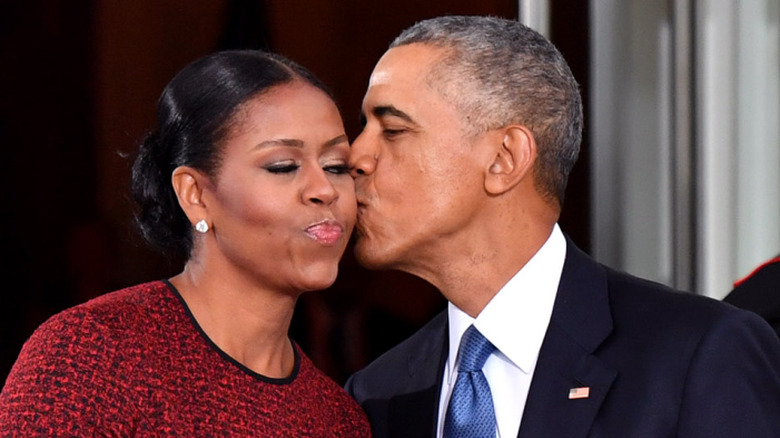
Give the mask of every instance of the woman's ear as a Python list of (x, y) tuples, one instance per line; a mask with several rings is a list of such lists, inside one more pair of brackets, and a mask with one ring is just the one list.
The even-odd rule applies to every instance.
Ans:
[(500, 130), (503, 135), (500, 145), (496, 148), (496, 152), (487, 172), (485, 183), (485, 189), (491, 194), (496, 195), (501, 194), (511, 189), (527, 177), (533, 177), (532, 171), (537, 155), (537, 146), (532, 133), (527, 127), (520, 125), (510, 125)]
[(186, 166), (179, 166), (173, 171), (171, 181), (178, 200), (179, 204), (193, 226), (201, 220), (205, 220), (206, 224), (210, 225), (211, 221), (208, 215), (207, 207), (204, 201), (203, 192), (208, 182), (208, 178), (201, 172), (193, 168)]

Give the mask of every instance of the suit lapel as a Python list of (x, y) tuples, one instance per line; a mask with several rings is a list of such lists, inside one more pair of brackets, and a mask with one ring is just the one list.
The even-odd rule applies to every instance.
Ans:
[[(612, 330), (612, 320), (608, 299), (606, 275), (603, 268), (579, 250), (567, 238), (567, 254), (550, 324), (540, 351), (519, 431), (519, 438), (542, 437), (585, 437), (617, 373), (605, 365), (592, 354)], [(589, 392), (588, 398), (569, 399), (570, 388), (587, 388)]]
[[(448, 342), (447, 315), (445, 310), (435, 318), (429, 326), (431, 333), (425, 336), (426, 340), (417, 351), (410, 352), (407, 364), (408, 380), (407, 388), (398, 395), (390, 399), (389, 412), (391, 437), (435, 437), (438, 415), (439, 396), (441, 391), (444, 365), (448, 354)], [(435, 368), (430, 365), (433, 363), (438, 364)]]

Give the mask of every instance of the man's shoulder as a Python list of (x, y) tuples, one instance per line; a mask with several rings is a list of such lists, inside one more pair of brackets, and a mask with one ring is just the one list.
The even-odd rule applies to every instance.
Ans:
[(636, 309), (636, 305), (640, 304), (650, 309), (686, 312), (695, 309), (706, 314), (717, 314), (734, 310), (733, 308), (713, 298), (690, 292), (678, 290), (663, 284), (609, 268), (605, 268), (607, 273), (608, 284), (610, 299), (613, 304), (627, 304), (639, 312), (643, 309)]
[(600, 324), (600, 332), (614, 340), (646, 337), (661, 341), (674, 343), (687, 336), (697, 338), (725, 321), (744, 318), (751, 319), (750, 315), (718, 300), (690, 292), (680, 291), (666, 285), (606, 266), (594, 260), (570, 243), (552, 321), (559, 325), (576, 338), (582, 338), (579, 332), (590, 330)]
[(738, 333), (749, 327), (750, 331), (767, 332), (768, 326), (756, 315), (713, 298), (689, 292), (680, 291), (661, 284), (607, 268), (608, 285), (614, 328), (619, 333), (652, 333), (656, 339), (666, 338), (669, 342), (686, 343), (704, 337), (716, 332), (722, 335), (732, 334), (738, 337), (745, 335)]
[(567, 260), (567, 266), (562, 275), (572, 277), (565, 284), (574, 289), (580, 291), (588, 290), (592, 287), (598, 290), (605, 286), (610, 304), (614, 312), (617, 305), (618, 310), (635, 311), (643, 311), (637, 306), (647, 306), (651, 309), (658, 310), (669, 309), (673, 310), (679, 306), (686, 310), (690, 307), (710, 309), (715, 312), (722, 311), (728, 307), (714, 299), (693, 293), (675, 289), (659, 282), (644, 278), (603, 264), (593, 259), (569, 241)]

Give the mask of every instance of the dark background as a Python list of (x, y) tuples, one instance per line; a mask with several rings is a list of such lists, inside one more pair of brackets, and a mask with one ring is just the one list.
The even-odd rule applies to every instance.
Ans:
[[(103, 293), (137, 283), (171, 276), (181, 270), (181, 261), (165, 260), (144, 244), (132, 226), (127, 189), (130, 164), (122, 155), (133, 151), (147, 128), (152, 126), (156, 100), (168, 80), (187, 63), (214, 50), (234, 48), (268, 48), (306, 65), (334, 90), (343, 113), (348, 135), (353, 138), (359, 133), (358, 112), (370, 72), (390, 41), (404, 28), (421, 19), (446, 14), (486, 14), (517, 18), (516, 0), (392, 0), (289, 0), (267, 1), (229, 0), (142, 0), (0, 1), (0, 145), (3, 165), (0, 174), (0, 247), (3, 251), (0, 290), (0, 381), (4, 381), (24, 341), (40, 323), (55, 313)], [(399, 272), (369, 272), (356, 265), (349, 247), (337, 282), (329, 290), (303, 295), (291, 328), (293, 335), (318, 366), (338, 382), (417, 329), (446, 303), (428, 283)], [(561, 49), (581, 85), (587, 110), (588, 58), (587, 1), (552, 1), (551, 39)], [(589, 206), (587, 140), (570, 180), (561, 226), (583, 249), (589, 250)]]

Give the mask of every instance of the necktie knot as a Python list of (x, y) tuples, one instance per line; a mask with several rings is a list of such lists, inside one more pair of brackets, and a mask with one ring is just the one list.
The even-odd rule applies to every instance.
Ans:
[(464, 334), (461, 340), (458, 355), (458, 372), (471, 372), (481, 370), (488, 358), (496, 348), (476, 329), (475, 325), (471, 325)]

